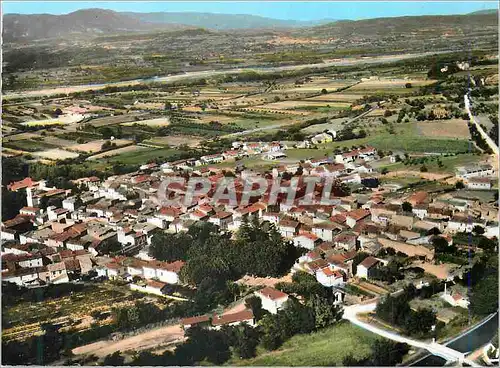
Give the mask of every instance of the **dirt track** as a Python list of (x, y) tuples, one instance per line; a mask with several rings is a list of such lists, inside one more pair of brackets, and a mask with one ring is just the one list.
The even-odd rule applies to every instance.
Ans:
[[(78, 347), (72, 350), (73, 354), (77, 355), (88, 354), (94, 354), (99, 357), (103, 357), (116, 351), (124, 352), (133, 350), (136, 351), (151, 349), (163, 350), (160, 348), (180, 342), (184, 339), (184, 332), (180, 324), (154, 329), (134, 336), (128, 337), (118, 341), (113, 341), (105, 340)], [(230, 314), (239, 312), (245, 309), (245, 305), (243, 300), (228, 309), (224, 310), (224, 314)]]
[(125, 352), (123, 351), (133, 350), (138, 351), (153, 348), (160, 346), (182, 341), (184, 337), (184, 333), (180, 325), (169, 326), (163, 327), (117, 341), (101, 341), (75, 348), (71, 351), (76, 355), (85, 354), (94, 354), (99, 357), (103, 357), (116, 351)]

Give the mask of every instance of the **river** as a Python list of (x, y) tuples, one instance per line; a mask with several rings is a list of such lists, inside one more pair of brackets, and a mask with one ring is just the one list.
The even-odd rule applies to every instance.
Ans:
[[(498, 312), (495, 316), (477, 328), (457, 338), (453, 339), (444, 345), (463, 353), (468, 353), (473, 351), (488, 343), (493, 337), (498, 330)], [(444, 366), (446, 362), (444, 359), (433, 355), (427, 355), (409, 366)]]

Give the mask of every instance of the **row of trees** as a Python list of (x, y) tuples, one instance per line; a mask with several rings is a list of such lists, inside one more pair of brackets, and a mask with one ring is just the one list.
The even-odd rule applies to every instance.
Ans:
[(491, 154), (492, 152), (491, 148), (489, 146), (486, 141), (479, 132), (475, 124), (469, 123), (468, 125), (470, 133), (472, 138), (479, 148), (480, 148), (486, 153)]

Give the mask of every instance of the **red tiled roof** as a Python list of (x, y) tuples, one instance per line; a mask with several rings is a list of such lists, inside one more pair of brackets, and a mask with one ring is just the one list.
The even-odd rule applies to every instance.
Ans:
[(278, 224), (280, 226), (286, 227), (297, 228), (299, 225), (299, 223), (295, 221), (287, 220), (280, 220)]
[(359, 264), (361, 265), (368, 269), (375, 265), (375, 264), (379, 262), (376, 258), (370, 256), (366, 258)]
[(253, 313), (251, 310), (245, 310), (243, 311), (231, 314), (227, 314), (220, 316), (214, 315), (212, 322), (214, 326), (237, 322), (241, 322), (252, 319), (254, 318)]
[(147, 280), (146, 282), (148, 286), (159, 289), (161, 289), (167, 285), (168, 284), (159, 281), (153, 280)]
[(206, 315), (202, 315), (204, 316), (198, 316), (186, 318), (182, 319), (181, 322), (182, 325), (195, 325), (199, 323), (206, 322), (207, 322), (210, 320), (210, 316)]
[(428, 193), (424, 191), (420, 191), (413, 194), (408, 198), (408, 202), (409, 202), (413, 205), (419, 204), (423, 202), (427, 199), (428, 195)]
[(358, 221), (370, 215), (370, 211), (365, 209), (357, 209), (347, 213), (347, 216), (355, 220), (356, 221)]
[(271, 300), (276, 300), (286, 298), (289, 296), (285, 293), (276, 289), (270, 287), (266, 287), (256, 292), (260, 294)]
[(150, 261), (146, 267), (164, 270), (172, 272), (178, 273), (184, 265), (186, 263), (183, 261), (176, 261), (171, 263), (158, 261)]
[(20, 181), (12, 182), (11, 184), (7, 185), (7, 188), (12, 191), (16, 191), (16, 190), (34, 186), (39, 184), (38, 183), (40, 182), (34, 181), (31, 177), (27, 177)]

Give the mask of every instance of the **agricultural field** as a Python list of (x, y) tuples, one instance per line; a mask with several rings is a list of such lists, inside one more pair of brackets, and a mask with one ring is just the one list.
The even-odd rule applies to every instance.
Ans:
[(42, 120), (30, 121), (22, 123), (22, 125), (30, 127), (43, 126), (49, 126), (64, 125), (64, 123), (59, 119), (48, 119), (46, 120)]
[[(3, 323), (2, 338), (7, 340), (14, 339), (21, 339), (31, 335), (41, 333), (41, 324), (46, 323), (54, 323), (61, 324), (66, 327), (74, 327), (80, 329), (88, 328), (94, 320), (90, 315), (95, 311), (109, 313), (113, 307), (118, 307), (133, 304), (138, 300), (143, 298), (132, 293), (125, 287), (118, 287), (105, 284), (99, 285), (86, 286), (81, 290), (71, 292), (71, 294), (47, 299), (37, 302), (24, 301), (13, 305), (3, 305), (2, 316), (7, 323)], [(109, 319), (100, 323), (110, 323)]]
[(55, 149), (52, 149), (41, 151), (34, 152), (32, 155), (38, 158), (46, 159), (54, 161), (75, 158), (79, 156), (79, 154), (67, 151), (62, 149), (57, 148), (53, 148)]
[(350, 103), (354, 102), (360, 98), (361, 97), (357, 94), (353, 94), (338, 92), (340, 93), (330, 93), (326, 94), (309, 98), (308, 98), (304, 101), (312, 101), (333, 102), (345, 102)]
[(113, 150), (90, 157), (91, 160), (99, 160), (106, 159), (106, 162), (113, 163), (119, 163), (135, 165), (139, 165), (152, 161), (150, 160), (161, 159), (168, 160), (169, 157), (179, 153), (179, 150), (168, 148), (155, 148), (133, 145)]
[(144, 144), (148, 144), (160, 146), (173, 146), (173, 147), (177, 146), (186, 145), (190, 147), (195, 147), (199, 145), (202, 141), (200, 138), (187, 136), (167, 136), (165, 137), (154, 137), (150, 139), (143, 141)]
[(320, 331), (305, 335), (297, 335), (286, 341), (280, 349), (271, 352), (261, 351), (256, 358), (241, 361), (235, 359), (229, 362), (230, 365), (247, 366), (341, 366), (343, 358), (350, 354), (359, 359), (367, 357), (370, 353), (370, 347), (378, 336), (345, 322)]
[(453, 120), (431, 121), (417, 122), (417, 127), (419, 131), (424, 136), (436, 138), (450, 138), (467, 139), (471, 136), (468, 128), (467, 121), (458, 119), (451, 119)]
[[(479, 156), (475, 154), (465, 153), (466, 154), (461, 154), (449, 156), (430, 156), (426, 157), (426, 161), (424, 163), (429, 172), (438, 173), (445, 173), (454, 174), (456, 170), (456, 167), (473, 164), (485, 159), (487, 156)], [(401, 162), (392, 164), (385, 165), (386, 168), (391, 171), (399, 171), (403, 170), (414, 171), (419, 171), (422, 164), (418, 157), (413, 160), (410, 159), (410, 164), (405, 165)], [(439, 164), (441, 161), (441, 167)]]
[(3, 145), (8, 148), (22, 151), (33, 152), (45, 150), (49, 150), (57, 147), (58, 146), (48, 143), (41, 140), (15, 140), (17, 141), (5, 142)]
[(86, 143), (78, 144), (66, 147), (68, 150), (81, 152), (88, 153), (93, 153), (101, 151), (103, 144), (106, 142), (114, 143), (118, 147), (134, 143), (130, 140), (120, 139), (115, 139), (113, 140), (99, 140), (91, 141)]
[(160, 118), (143, 120), (125, 123), (120, 124), (125, 126), (144, 125), (144, 126), (161, 127), (168, 126), (170, 123), (170, 119), (167, 117), (164, 118)]
[(114, 116), (110, 116), (92, 119), (87, 123), (95, 127), (101, 127), (105, 126), (121, 124), (121, 123), (134, 122), (136, 117), (138, 118), (142, 116), (148, 116), (148, 113), (130, 113), (126, 114)]
[(142, 150), (147, 150), (148, 148), (143, 146), (131, 145), (128, 146), (114, 149), (101, 153), (93, 155), (87, 158), (87, 160), (97, 160), (114, 156), (118, 156), (137, 153)]

